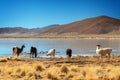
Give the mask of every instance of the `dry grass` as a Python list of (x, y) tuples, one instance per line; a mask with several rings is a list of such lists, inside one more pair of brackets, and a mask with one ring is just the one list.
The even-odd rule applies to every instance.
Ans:
[(20, 60), (20, 58), (16, 59), (17, 58), (4, 57), (2, 58), (0, 58), (0, 79), (5, 80), (38, 80), (120, 80), (120, 70), (119, 57), (114, 58), (112, 62), (108, 62), (98, 63), (87, 61), (80, 63), (82, 62), (74, 63), (55, 63), (47, 61), (45, 63), (43, 60), (43, 62), (36, 60)]
[(69, 70), (68, 71), (68, 67), (64, 64), (63, 64), (60, 69), (61, 71), (62, 72), (67, 74)]
[(8, 56), (4, 57), (0, 57), (0, 62), (6, 62), (11, 60), (16, 61), (20, 61), (21, 60), (20, 57), (14, 56), (16, 57), (11, 58)]

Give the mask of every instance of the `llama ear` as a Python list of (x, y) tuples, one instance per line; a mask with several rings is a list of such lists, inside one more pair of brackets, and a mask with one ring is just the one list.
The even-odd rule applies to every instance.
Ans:
[(25, 47), (24, 43), (23, 46)]
[(98, 45), (95, 46), (102, 46), (98, 44)]

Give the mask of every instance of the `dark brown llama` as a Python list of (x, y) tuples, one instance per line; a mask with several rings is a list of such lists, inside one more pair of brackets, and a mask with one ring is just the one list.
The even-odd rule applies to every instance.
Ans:
[(66, 52), (67, 57), (70, 58), (71, 58), (72, 54), (72, 50), (71, 49), (67, 49)]
[(17, 55), (18, 57), (19, 55), (23, 50), (24, 47), (25, 49), (25, 45), (22, 45), (21, 48), (15, 46), (14, 48), (13, 46), (12, 53), (13, 51), (13, 56)]
[(31, 47), (30, 52), (30, 57), (33, 57), (33, 55), (36, 59), (37, 55), (37, 48), (35, 47)]

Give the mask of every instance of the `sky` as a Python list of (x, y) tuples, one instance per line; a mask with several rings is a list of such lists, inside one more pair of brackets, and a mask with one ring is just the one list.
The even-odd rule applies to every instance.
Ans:
[(20, 27), (31, 28), (35, 28), (42, 27), (54, 24), (60, 24), (60, 25), (69, 23), (82, 20), (88, 18), (100, 16), (104, 15), (109, 16), (111, 17), (120, 19), (120, 0), (0, 0), (0, 28), (3, 27)]

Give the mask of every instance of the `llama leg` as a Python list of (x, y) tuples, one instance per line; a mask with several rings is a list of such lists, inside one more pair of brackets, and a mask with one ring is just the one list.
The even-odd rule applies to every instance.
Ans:
[(111, 56), (109, 53), (108, 56), (109, 61)]
[(33, 52), (32, 54), (32, 59), (33, 57)]
[(18, 58), (19, 54), (19, 52), (17, 55)]
[(53, 55), (53, 58), (55, 58), (55, 55)]
[(34, 53), (32, 53), (32, 58), (34, 58)]
[(99, 62), (101, 62), (102, 58), (102, 56), (99, 56)]
[(35, 57), (37, 57), (37, 48), (35, 52)]
[(31, 57), (31, 52), (30, 54), (30, 59)]
[(13, 53), (13, 56), (15, 56), (15, 53)]
[(37, 53), (35, 51), (35, 59), (37, 57)]
[(50, 55), (50, 58), (52, 58), (52, 55)]

